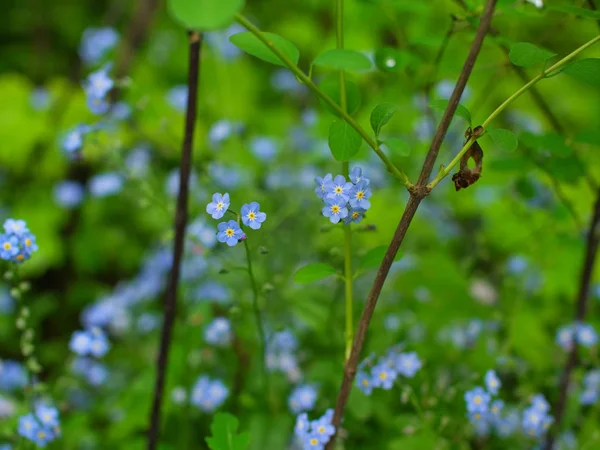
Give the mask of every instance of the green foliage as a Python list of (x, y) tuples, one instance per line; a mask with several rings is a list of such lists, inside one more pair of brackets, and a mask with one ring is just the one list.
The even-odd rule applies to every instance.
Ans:
[(375, 55), (375, 64), (378, 69), (384, 72), (399, 72), (410, 66), (415, 65), (417, 60), (415, 56), (411, 53), (391, 47), (384, 47), (376, 50)]
[(512, 131), (506, 129), (488, 128), (486, 132), (496, 146), (505, 151), (511, 152), (517, 149), (518, 145), (518, 139)]
[(347, 161), (355, 155), (360, 149), (363, 140), (359, 133), (346, 122), (341, 120), (334, 120), (331, 125), (329, 131), (329, 136), (328, 141), (329, 147), (334, 158), (339, 161)]
[[(369, 269), (378, 268), (381, 264), (386, 253), (388, 246), (378, 246), (368, 251), (361, 259), (359, 263), (359, 267), (364, 270)], [(394, 260), (397, 261), (402, 258), (402, 252), (398, 252)]]
[(392, 103), (384, 102), (379, 104), (375, 107), (371, 113), (370, 118), (370, 123), (376, 137), (378, 137), (380, 133), (382, 128), (387, 124), (398, 110), (398, 106)]
[(294, 281), (299, 284), (303, 284), (321, 280), (337, 273), (336, 269), (329, 265), (324, 263), (315, 263), (313, 264), (307, 265), (297, 270), (294, 276)]
[(346, 49), (329, 49), (317, 56), (313, 63), (314, 65), (327, 67), (334, 69), (354, 71), (361, 71), (371, 69), (371, 62), (366, 56), (358, 52)]
[(237, 434), (239, 423), (238, 419), (233, 415), (226, 413), (217, 413), (214, 417), (211, 425), (212, 437), (207, 437), (206, 440), (211, 450), (246, 450), (248, 447), (250, 436), (248, 432)]
[[(244, 32), (235, 34), (230, 37), (230, 41), (235, 45), (247, 53), (269, 63), (281, 66), (285, 66), (278, 56), (273, 53), (269, 47), (250, 32)], [(264, 32), (264, 36), (280, 51), (296, 65), (298, 62), (300, 53), (297, 47), (290, 41), (274, 33)]]
[[(339, 105), (341, 105), (341, 97), (340, 78), (338, 74), (330, 74), (322, 80), (320, 87), (322, 91)], [(346, 77), (345, 83), (346, 87), (346, 98), (347, 112), (351, 115), (355, 113), (359, 108), (361, 103), (361, 96), (359, 87), (354, 81)], [(321, 104), (326, 110), (335, 115), (339, 116), (336, 111), (322, 100), (320, 100)]]
[[(459, 104), (456, 110), (455, 115), (460, 117), (466, 120), (469, 125), (472, 125), (472, 119), (470, 111), (466, 107), (461, 104)], [(443, 111), (447, 109), (450, 100), (438, 99), (430, 102), (429, 107), (436, 110)]]
[(517, 66), (526, 67), (532, 66), (544, 62), (553, 57), (557, 55), (556, 54), (532, 44), (524, 42), (520, 42), (512, 46), (509, 55), (510, 61)]
[(189, 29), (201, 31), (218, 29), (223, 28), (232, 23), (236, 14), (243, 8), (245, 0), (168, 0), (168, 8), (174, 19), (184, 26)]
[(408, 157), (411, 153), (411, 147), (409, 143), (402, 139), (398, 138), (388, 138), (383, 142), (388, 149), (393, 153), (399, 156)]
[(600, 86), (600, 58), (588, 58), (573, 62), (565, 67), (562, 72), (582, 82), (595, 86)]
[(595, 19), (597, 20), (600, 19), (600, 11), (583, 8), (567, 5), (547, 5), (548, 9), (556, 11), (563, 12), (586, 18)]

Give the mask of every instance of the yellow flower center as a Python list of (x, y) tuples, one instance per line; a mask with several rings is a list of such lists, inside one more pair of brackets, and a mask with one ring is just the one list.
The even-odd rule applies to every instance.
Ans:
[(480, 396), (476, 396), (474, 399), (474, 403), (478, 405), (479, 404), (482, 402), (482, 398)]
[(369, 386), (369, 381), (368, 379), (364, 379), (362, 382), (363, 386)]
[(225, 233), (226, 233), (226, 235), (230, 237), (234, 236), (235, 233), (233, 229), (232, 228), (228, 228)]
[(335, 193), (338, 194), (344, 193), (343, 192), (343, 191), (342, 187), (338, 186), (335, 189)]
[(323, 434), (325, 432), (325, 428), (324, 426), (320, 426), (317, 431), (319, 432), (317, 433)]
[(5, 250), (9, 250), (13, 247), (12, 246), (9, 242), (5, 242), (3, 245), (3, 247)]
[(340, 207), (337, 205), (333, 205), (331, 208), (332, 213), (336, 214), (340, 212)]
[(216, 209), (219, 210), (223, 209), (224, 205), (223, 202), (218, 202), (216, 206)]
[(379, 374), (379, 378), (382, 380), (386, 380), (388, 376), (387, 372), (384, 371)]
[(363, 199), (365, 195), (363, 191), (358, 191), (356, 195), (357, 198), (359, 199)]
[(474, 417), (476, 420), (480, 420), (481, 419), (481, 415), (478, 413), (474, 415)]
[(24, 256), (20, 254), (16, 257), (18, 261), (22, 261), (24, 260)]
[(358, 218), (359, 217), (359, 213), (355, 211), (356, 212), (353, 212), (351, 217), (354, 219)]
[(311, 438), (310, 443), (311, 446), (317, 446), (319, 442), (318, 439), (314, 438)]
[(249, 212), (251, 213), (248, 213), (248, 219), (252, 221), (253, 220), (255, 220), (256, 216), (257, 215), (253, 212)]
[(27, 246), (31, 246), (32, 241), (30, 240), (32, 239), (26, 239), (25, 241), (25, 245)]
[(42, 440), (45, 439), (46, 435), (44, 431), (40, 431), (39, 433), (38, 431), (38, 438)]

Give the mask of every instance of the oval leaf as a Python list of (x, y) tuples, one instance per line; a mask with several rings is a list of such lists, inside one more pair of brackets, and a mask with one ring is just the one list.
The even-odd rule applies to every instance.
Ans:
[(542, 49), (532, 44), (523, 42), (514, 45), (511, 49), (509, 54), (509, 58), (512, 63), (517, 66), (526, 67), (541, 63), (557, 55), (556, 54), (544, 49)]
[[(241, 32), (233, 35), (229, 38), (230, 42), (247, 53), (269, 63), (285, 67), (285, 64), (280, 60), (278, 56), (273, 53), (267, 45), (266, 45), (250, 32)], [(299, 51), (293, 43), (282, 37), (274, 33), (264, 32), (265, 37), (280, 51), (286, 56), (296, 65), (299, 59)]]
[(504, 129), (500, 129), (488, 128), (487, 132), (494, 143), (496, 145), (502, 149), (511, 152), (515, 150), (518, 146), (518, 141), (514, 133), (509, 130)]
[(580, 81), (596, 86), (600, 86), (600, 59), (596, 58), (589, 58), (576, 61), (566, 66), (563, 70), (564, 73)]
[(378, 136), (383, 126), (386, 125), (396, 112), (398, 110), (398, 106), (392, 103), (384, 102), (377, 105), (373, 110), (371, 114), (370, 119), (371, 126), (376, 136)]
[(294, 281), (299, 284), (309, 283), (323, 279), (335, 274), (336, 272), (335, 268), (327, 264), (321, 263), (316, 263), (305, 266), (301, 268), (295, 273), (294, 277)]
[[(341, 104), (341, 97), (340, 80), (338, 74), (331, 74), (323, 79), (320, 85), (322, 91), (339, 105)], [(347, 77), (346, 80), (346, 98), (347, 112), (352, 115), (357, 111), (360, 105), (361, 101), (360, 91), (357, 84), (352, 80)], [(339, 117), (338, 113), (321, 99), (320, 100), (321, 104), (331, 113)]]
[(364, 55), (356, 51), (344, 49), (331, 49), (324, 52), (317, 56), (313, 64), (320, 66), (327, 67), (334, 69), (356, 71), (367, 70), (371, 68), (371, 61)]
[[(366, 253), (361, 259), (359, 265), (360, 269), (366, 269), (377, 268), (380, 266), (387, 251), (388, 247), (384, 245), (384, 246), (375, 247)], [(402, 255), (399, 251), (394, 259), (396, 261), (400, 259)]]
[(244, 0), (168, 0), (168, 8), (170, 13), (176, 21), (180, 23), (187, 28), (200, 31), (224, 28), (233, 22), (236, 13), (240, 11), (244, 5)]
[(347, 161), (358, 152), (362, 143), (362, 138), (352, 127), (342, 120), (335, 120), (331, 125), (329, 132), (329, 137), (328, 141), (331, 152), (335, 159), (339, 161)]
[[(465, 107), (461, 104), (459, 104), (456, 110), (455, 115), (461, 117), (467, 121), (470, 126), (472, 123), (471, 112)], [(429, 105), (430, 108), (442, 111), (446, 110), (449, 104), (449, 100), (440, 99), (432, 101)]]
[(411, 152), (411, 148), (409, 144), (405, 141), (401, 139), (397, 138), (390, 138), (385, 141), (384, 144), (390, 151), (404, 157), (409, 156)]

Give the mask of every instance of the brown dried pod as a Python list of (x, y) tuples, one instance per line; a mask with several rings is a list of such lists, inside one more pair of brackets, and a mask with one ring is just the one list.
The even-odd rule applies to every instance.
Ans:
[[(476, 140), (466, 153), (461, 158), (459, 171), (453, 175), (452, 180), (454, 182), (456, 191), (466, 188), (475, 183), (480, 177), (482, 169), (483, 155), (483, 150)], [(473, 137), (478, 137), (482, 135), (484, 131), (483, 126), (478, 126), (473, 130), (469, 127), (465, 133), (466, 142)], [(468, 166), (468, 160), (472, 158), (475, 163), (475, 167), (471, 170)]]

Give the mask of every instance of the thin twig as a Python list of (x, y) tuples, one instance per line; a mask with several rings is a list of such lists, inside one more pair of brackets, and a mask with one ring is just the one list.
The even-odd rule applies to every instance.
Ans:
[[(576, 303), (575, 319), (577, 323), (585, 320), (592, 277), (598, 249), (600, 242), (600, 189), (598, 192), (588, 230), (586, 248)], [(569, 386), (572, 373), (577, 365), (578, 355), (577, 343), (574, 342), (566, 360), (564, 369), (560, 380), (559, 397), (554, 409), (555, 421), (554, 432), (549, 435), (544, 446), (545, 450), (552, 450), (556, 432), (560, 430), (566, 407)]]
[[(357, 370), (359, 360), (371, 319), (384, 283), (394, 259), (418, 208), (419, 204), (428, 193), (427, 184), (435, 163), (442, 142), (445, 136), (458, 106), (459, 100), (465, 88), (490, 25), (497, 0), (488, 0), (481, 21), (480, 25), (445, 112), (439, 125), (424, 163), (417, 185), (410, 189), (410, 197), (406, 206), (404, 212), (381, 264), (370, 292), (357, 328), (350, 356), (345, 365), (343, 377), (334, 412), (333, 424), (338, 431)], [(327, 450), (334, 449), (335, 434), (326, 446)]]
[(177, 296), (180, 268), (183, 257), (184, 249), (185, 233), (188, 217), (188, 205), (189, 181), (192, 162), (192, 155), (194, 131), (196, 120), (198, 84), (200, 65), (200, 51), (202, 40), (202, 35), (196, 32), (190, 32), (189, 37), (188, 98), (185, 125), (185, 130), (180, 167), (180, 181), (174, 227), (175, 231), (175, 237), (173, 247), (173, 260), (165, 295), (164, 312), (164, 320), (161, 335), (160, 348), (157, 363), (157, 372), (148, 438), (148, 450), (154, 450), (157, 446), (160, 429), (160, 417), (169, 350), (172, 338), (172, 332), (176, 311)]

